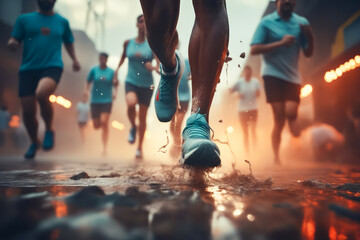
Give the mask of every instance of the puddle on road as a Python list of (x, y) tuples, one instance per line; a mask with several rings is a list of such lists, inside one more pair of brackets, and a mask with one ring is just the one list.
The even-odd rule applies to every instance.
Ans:
[[(311, 173), (304, 171), (302, 175), (297, 171), (297, 176), (303, 175), (304, 179), (296, 180), (296, 174), (289, 172), (281, 172), (271, 178), (257, 178), (250, 174), (246, 175), (234, 169), (232, 173), (204, 172), (195, 171), (176, 166), (153, 167), (139, 165), (128, 167), (115, 167), (108, 168), (96, 166), (70, 169), (66, 167), (39, 171), (14, 171), (0, 174), (0, 235), (19, 239), (66, 239), (70, 236), (80, 239), (262, 239), (304, 239), (308, 240), (323, 239), (360, 239), (360, 195), (359, 184), (341, 185), (350, 182), (360, 182), (360, 174), (350, 169), (339, 171), (322, 171), (318, 181), (310, 181), (314, 185), (307, 185), (306, 180), (317, 174), (315, 169)], [(91, 178), (70, 181), (71, 175), (79, 173), (74, 169), (84, 169)], [(323, 186), (320, 182), (329, 183)]]

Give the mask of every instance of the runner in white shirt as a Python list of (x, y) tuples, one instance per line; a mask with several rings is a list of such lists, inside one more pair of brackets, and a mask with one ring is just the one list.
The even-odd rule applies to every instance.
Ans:
[(236, 84), (235, 84), (231, 90), (231, 92), (237, 92), (239, 99), (239, 103), (238, 108), (241, 126), (244, 134), (244, 145), (247, 152), (249, 152), (249, 125), (252, 133), (252, 137), (254, 145), (256, 145), (257, 139), (256, 130), (257, 116), (258, 112), (257, 103), (257, 99), (260, 94), (260, 84), (258, 79), (252, 77), (252, 69), (247, 65), (244, 69), (244, 77), (240, 78)]
[(88, 102), (88, 97), (84, 94), (82, 98), (82, 101), (77, 104), (77, 110), (78, 124), (80, 131), (82, 142), (86, 141), (85, 140), (85, 128), (89, 120), (90, 106)]

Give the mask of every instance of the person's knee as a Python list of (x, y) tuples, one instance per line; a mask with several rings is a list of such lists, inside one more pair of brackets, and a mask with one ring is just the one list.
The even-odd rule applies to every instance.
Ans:
[(137, 102), (135, 101), (128, 101), (127, 104), (128, 110), (130, 110), (130, 111), (135, 109)]
[(297, 112), (295, 111), (290, 111), (286, 113), (286, 118), (290, 121), (295, 121), (297, 118)]
[(101, 123), (102, 128), (107, 129), (108, 129), (108, 125), (109, 125), (107, 120), (102, 120)]
[(49, 101), (49, 97), (50, 95), (42, 91), (36, 91), (36, 94), (35, 95), (37, 99), (40, 103), (44, 103), (48, 101)]
[(101, 122), (98, 120), (94, 120), (93, 122), (93, 126), (95, 129), (99, 129), (101, 126)]

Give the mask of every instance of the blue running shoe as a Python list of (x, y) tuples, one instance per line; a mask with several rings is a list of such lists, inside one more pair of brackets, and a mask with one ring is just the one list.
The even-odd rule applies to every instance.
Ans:
[(37, 150), (38, 150), (39, 146), (38, 144), (34, 143), (32, 144), (31, 144), (29, 148), (25, 154), (24, 157), (26, 159), (31, 159), (35, 158)]
[(181, 163), (187, 165), (206, 168), (219, 166), (221, 163), (220, 155), (220, 151), (216, 144), (210, 139), (210, 128), (203, 114), (195, 113), (188, 118), (187, 122), (182, 134), (183, 138), (182, 154)]
[(136, 127), (132, 127), (130, 130), (128, 137), (128, 141), (130, 144), (134, 144), (136, 140), (136, 134), (137, 130)]
[(48, 151), (53, 149), (54, 145), (54, 131), (48, 130), (50, 131), (46, 131), (45, 134), (42, 146), (43, 150)]
[(159, 121), (164, 122), (169, 122), (173, 117), (178, 107), (178, 88), (184, 69), (185, 64), (183, 59), (180, 53), (176, 51), (175, 54), (177, 62), (177, 71), (175, 75), (165, 75), (163, 69), (161, 72), (161, 77), (156, 94), (155, 101), (155, 110)]

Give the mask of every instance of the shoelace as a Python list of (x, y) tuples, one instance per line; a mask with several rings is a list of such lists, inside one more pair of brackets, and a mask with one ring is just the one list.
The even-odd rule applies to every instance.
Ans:
[(210, 130), (212, 130), (208, 124), (201, 121), (199, 117), (197, 116), (199, 115), (203, 116), (203, 115), (199, 113), (200, 108), (195, 114), (195, 116), (191, 123), (190, 121), (184, 130), (184, 131), (186, 134), (187, 135), (183, 137), (185, 138), (189, 137), (190, 138), (210, 139)]
[(161, 91), (160, 92), (160, 97), (162, 101), (169, 102), (173, 101), (174, 92), (175, 88), (172, 86), (171, 81), (176, 81), (174, 80), (163, 80), (165, 81), (161, 81), (160, 84)]

